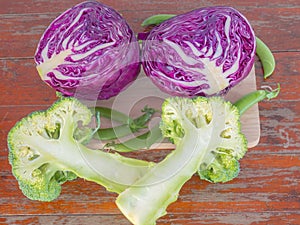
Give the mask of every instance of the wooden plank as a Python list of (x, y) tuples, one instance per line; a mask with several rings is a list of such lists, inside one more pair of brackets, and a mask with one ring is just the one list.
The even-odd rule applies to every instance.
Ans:
[(23, 215), (11, 217), (0, 217), (0, 224), (4, 225), (5, 224), (10, 225), (15, 224), (13, 225), (35, 224), (43, 224), (41, 225), (52, 224), (77, 225), (96, 224), (109, 225), (113, 224), (124, 225), (130, 225), (130, 223), (124, 216), (120, 215), (102, 215), (88, 214), (86, 215), (74, 215), (68, 216), (70, 215), (53, 216), (49, 215), (45, 216), (31, 215), (33, 216), (25, 216)]
[[(277, 9), (288, 8), (297, 8), (299, 4), (298, 0), (289, 0), (284, 2), (281, 0), (273, 0), (272, 2), (264, 1), (256, 1), (255, 4), (250, 4), (254, 1), (248, 1), (230, 0), (225, 2), (221, 2), (217, 0), (200, 0), (196, 1), (192, 0), (186, 0), (183, 5), (181, 1), (174, 1), (172, 2), (160, 0), (161, 1), (147, 1), (139, 0), (133, 1), (121, 0), (117, 1), (103, 0), (100, 2), (107, 5), (119, 11), (131, 10), (132, 11), (146, 11), (144, 12), (153, 11), (180, 10), (185, 10), (193, 8), (209, 6), (216, 5), (222, 5), (233, 6), (242, 9), (246, 9), (273, 8)], [(13, 1), (7, 0), (2, 0), (1, 3), (0, 14), (33, 14), (40, 13), (38, 14), (56, 13), (61, 12), (72, 6), (83, 1), (80, 0), (67, 0), (63, 1), (57, 0), (52, 0), (51, 2), (42, 0), (30, 1), (24, 2), (24, 0), (17, 0)]]
[[(248, 225), (254, 224), (259, 225), (271, 224), (274, 225), (290, 224), (288, 225), (297, 225), (300, 220), (300, 214), (297, 213), (287, 212), (246, 213), (224, 213), (220, 212), (215, 214), (205, 213), (195, 213), (197, 214), (188, 213), (172, 215), (168, 215), (158, 220), (158, 225), (180, 225), (184, 224), (189, 225), (209, 224), (216, 225), (241, 225), (239, 224)], [(93, 224), (112, 225), (110, 224), (126, 225), (130, 225), (130, 223), (123, 215), (108, 215), (88, 214), (86, 215), (74, 215), (48, 216), (27, 215), (29, 216), (20, 215), (12, 217), (0, 217), (0, 224), (6, 225), (43, 224), (57, 224), (72, 225)]]
[(27, 105), (51, 105), (56, 98), (54, 90), (43, 82), (40, 78), (35, 68), (35, 65), (32, 59), (4, 59), (0, 61), (0, 71), (1, 77), (0, 88), (1, 92), (0, 99), (0, 106)]

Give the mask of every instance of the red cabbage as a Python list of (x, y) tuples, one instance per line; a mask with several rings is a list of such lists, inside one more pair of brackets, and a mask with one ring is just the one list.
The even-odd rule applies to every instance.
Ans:
[(161, 90), (172, 95), (182, 96), (187, 97), (221, 95), (226, 93), (229, 89), (237, 84), (241, 81), (248, 75), (254, 64), (255, 50), (256, 45), (254, 32), (246, 18), (238, 11), (230, 7), (223, 7), (212, 7), (202, 8), (183, 14), (174, 17), (163, 22), (152, 29), (143, 43), (142, 56), (142, 62), (145, 73)]
[(140, 70), (139, 46), (134, 34), (125, 20), (120, 14), (113, 9), (98, 2), (94, 1), (87, 1), (79, 4), (67, 10), (54, 20), (45, 31), (38, 45), (35, 55), (35, 60), (39, 74), (44, 81), (65, 96), (75, 96), (87, 99), (107, 99), (116, 95), (132, 82), (137, 76)]

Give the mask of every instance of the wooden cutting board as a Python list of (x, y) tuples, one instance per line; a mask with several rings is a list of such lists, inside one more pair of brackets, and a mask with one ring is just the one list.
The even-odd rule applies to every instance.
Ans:
[[(134, 118), (141, 115), (141, 110), (146, 105), (159, 110), (161, 109), (161, 105), (165, 98), (169, 97), (171, 96), (159, 90), (146, 76), (142, 71), (137, 80), (117, 96), (108, 100), (99, 102), (96, 104), (103, 106), (110, 107), (129, 115)], [(260, 136), (260, 126), (258, 105), (256, 104), (241, 116), (242, 131), (245, 135), (248, 141), (248, 147), (251, 148), (258, 144)], [(256, 83), (255, 70), (253, 68), (247, 78), (246, 78), (239, 84), (230, 90), (225, 97), (226, 100), (235, 101), (244, 95), (255, 90), (256, 90)], [(173, 149), (174, 145), (166, 141), (155, 144), (150, 148), (161, 149)], [(118, 123), (109, 121), (101, 121), (102, 127), (110, 127), (119, 125)], [(158, 112), (149, 123), (149, 127), (151, 127), (160, 121), (159, 114)], [(126, 138), (121, 139), (126, 141)]]
[[(242, 131), (245, 135), (248, 141), (248, 147), (250, 148), (254, 147), (259, 143), (260, 135), (260, 126), (259, 111), (258, 104), (255, 104), (255, 105), (246, 111), (241, 117)], [(236, 86), (232, 88), (226, 96), (225, 99), (232, 101), (230, 102), (234, 102), (237, 100), (241, 97), (257, 89), (256, 84), (256, 82), (255, 69), (253, 68), (250, 73), (241, 83)]]

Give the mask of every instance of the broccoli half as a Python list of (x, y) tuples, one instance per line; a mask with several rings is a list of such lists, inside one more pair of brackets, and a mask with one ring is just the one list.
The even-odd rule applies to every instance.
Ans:
[(65, 182), (80, 177), (97, 183), (104, 186), (107, 190), (118, 193), (122, 192), (130, 185), (144, 175), (153, 164), (145, 161), (134, 159), (124, 157), (118, 154), (114, 154), (88, 148), (81, 141), (83, 136), (90, 136), (84, 132), (93, 132), (88, 126), (92, 118), (92, 113), (87, 107), (74, 98), (62, 98), (51, 106), (48, 110), (35, 112), (20, 120), (10, 131), (8, 135), (9, 161), (12, 167), (13, 176), (14, 174), (24, 195), (33, 200), (48, 201), (56, 199), (59, 195), (61, 191), (61, 185)]
[(163, 104), (162, 109), (162, 118), (161, 129), (164, 136), (169, 138), (175, 143), (176, 147), (165, 159), (154, 166), (140, 179), (119, 195), (116, 201), (117, 205), (122, 212), (133, 224), (139, 225), (148, 224), (146, 225), (154, 224), (157, 219), (166, 214), (166, 210), (167, 206), (178, 198), (178, 194), (184, 183), (188, 180), (200, 169), (199, 174), (206, 179), (217, 181), (230, 179), (237, 174), (239, 169), (238, 160), (243, 157), (247, 150), (247, 142), (245, 136), (241, 133), (240, 126), (239, 113), (236, 107), (229, 102), (225, 101), (220, 97), (215, 97), (209, 98), (199, 97), (192, 99), (175, 97), (167, 99)]

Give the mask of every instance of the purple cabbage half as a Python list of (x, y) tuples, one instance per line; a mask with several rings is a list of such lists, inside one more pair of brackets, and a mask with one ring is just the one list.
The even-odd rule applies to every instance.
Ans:
[(48, 84), (56, 90), (66, 96), (76, 96), (81, 98), (94, 100), (101, 99), (107, 99), (116, 95), (129, 85), (137, 76), (140, 70), (140, 65), (139, 46), (134, 34), (127, 23), (121, 15), (113, 9), (98, 2), (94, 1), (88, 1), (79, 4), (67, 10), (54, 20), (45, 31), (40, 40), (35, 55), (35, 60), (40, 77)]
[(230, 7), (210, 7), (206, 8), (201, 8), (187, 13), (176, 16), (163, 22), (152, 29), (147, 37), (143, 42), (142, 57), (143, 68), (147, 76), (163, 91), (172, 95), (187, 97), (200, 96), (209, 96), (226, 94), (229, 89), (237, 84), (245, 78), (250, 72), (253, 66), (254, 62), (256, 44), (254, 32), (246, 18), (236, 10)]

